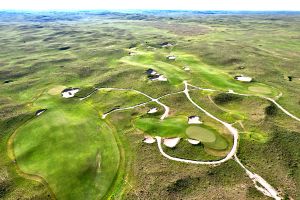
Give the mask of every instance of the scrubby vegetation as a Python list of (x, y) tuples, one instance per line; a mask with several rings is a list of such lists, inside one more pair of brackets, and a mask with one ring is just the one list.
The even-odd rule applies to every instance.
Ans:
[(269, 116), (273, 116), (277, 114), (278, 110), (278, 108), (273, 104), (270, 105), (265, 108), (265, 113)]
[(234, 101), (238, 101), (242, 99), (243, 98), (239, 96), (234, 94), (225, 93), (221, 93), (219, 94), (214, 97), (214, 101), (218, 104), (223, 104), (230, 103)]

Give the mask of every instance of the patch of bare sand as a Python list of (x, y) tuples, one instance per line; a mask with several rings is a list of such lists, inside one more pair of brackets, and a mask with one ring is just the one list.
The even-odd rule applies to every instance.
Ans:
[(58, 85), (60, 86), (56, 86), (54, 87), (49, 90), (48, 89), (48, 94), (53, 95), (57, 95), (61, 93), (61, 91), (65, 89), (66, 87), (67, 86)]

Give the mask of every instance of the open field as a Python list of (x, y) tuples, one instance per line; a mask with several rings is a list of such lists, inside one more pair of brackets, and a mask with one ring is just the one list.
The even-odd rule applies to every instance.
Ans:
[[(175, 148), (163, 147), (163, 151), (173, 157), (196, 161), (217, 161), (223, 159), (234, 147), (234, 135), (222, 122), (226, 122), (237, 130), (239, 136), (236, 154), (247, 169), (258, 174), (277, 190), (283, 199), (299, 199), (300, 183), (300, 123), (286, 114), (267, 98), (272, 98), (294, 116), (300, 118), (300, 14), (265, 13), (261, 14), (207, 14), (192, 12), (147, 11), (140, 13), (94, 12), (23, 13), (0, 12), (0, 45), (0, 50), (0, 199), (180, 199), (203, 199), (258, 200), (271, 199), (258, 191), (243, 169), (232, 159), (217, 165), (196, 165), (169, 160), (162, 155), (156, 143), (150, 144), (142, 143), (145, 135), (158, 136), (163, 138), (176, 137), (182, 138)], [(69, 87), (77, 87), (81, 89), (73, 98), (63, 99), (60, 92)], [(168, 81), (151, 80), (145, 71), (150, 68), (164, 76)], [(219, 120), (214, 119), (195, 106), (186, 96), (184, 80), (189, 84), (189, 94), (193, 102)], [(253, 82), (239, 82), (233, 78), (239, 75), (252, 76)], [(198, 116), (203, 123), (190, 125), (186, 122), (189, 116)], [(202, 141), (199, 145), (188, 144), (187, 137)], [(39, 116), (34, 116), (38, 109), (48, 109)], [(156, 113), (146, 113), (152, 108), (158, 108)], [(177, 56), (175, 60), (168, 60), (169, 55)], [(172, 44), (163, 48), (163, 43)]]

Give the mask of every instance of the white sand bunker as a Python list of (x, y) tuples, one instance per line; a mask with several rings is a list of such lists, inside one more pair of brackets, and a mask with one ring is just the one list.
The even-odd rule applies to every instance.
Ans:
[(200, 141), (193, 139), (187, 139), (188, 142), (193, 145), (197, 145), (201, 142)]
[(235, 76), (234, 78), (239, 81), (244, 82), (250, 82), (253, 80), (251, 79), (253, 78), (242, 75), (239, 75), (241, 76)]
[(176, 60), (176, 56), (172, 55), (170, 55), (166, 57), (168, 60), (174, 60), (172, 61)]
[(156, 142), (155, 138), (154, 138), (150, 136), (145, 136), (143, 140), (143, 142), (148, 144), (152, 144)]
[(186, 66), (185, 66), (182, 68), (186, 71), (190, 71), (190, 67)]
[(149, 114), (156, 113), (158, 110), (156, 107), (155, 108), (151, 108), (148, 112)]
[(190, 116), (188, 119), (188, 124), (202, 124), (202, 122), (200, 120), (199, 116)]
[(149, 80), (154, 81), (167, 81), (167, 78), (165, 76), (158, 73), (154, 70), (150, 68), (146, 70), (146, 74), (148, 75)]
[(47, 110), (48, 109), (39, 109), (41, 110), (37, 110), (35, 114), (37, 116), (39, 116)]
[(154, 75), (158, 74), (156, 71), (150, 68), (146, 70), (146, 74), (150, 76), (150, 75)]
[(167, 78), (163, 75), (159, 75), (159, 77), (155, 80), (162, 81), (167, 81)]
[(75, 97), (73, 96), (78, 92), (79, 92), (80, 89), (78, 88), (66, 88), (68, 89), (64, 89), (61, 93), (62, 97), (67, 98)]
[(164, 138), (163, 140), (163, 144), (168, 147), (170, 148), (174, 148), (180, 141), (181, 138), (177, 137), (178, 138)]

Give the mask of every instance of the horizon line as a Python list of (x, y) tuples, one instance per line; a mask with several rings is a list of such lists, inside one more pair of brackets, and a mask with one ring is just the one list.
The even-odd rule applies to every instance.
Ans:
[(210, 10), (186, 9), (108, 9), (102, 8), (104, 9), (0, 9), (1, 13), (3, 11), (14, 11), (14, 12), (18, 11), (23, 12), (23, 11), (30, 12), (47, 12), (51, 11), (64, 12), (76, 12), (81, 11), (79, 12), (98, 11), (168, 11), (187, 12), (191, 12), (195, 11), (204, 12), (229, 12), (300, 12), (300, 10), (242, 10), (244, 9), (238, 10), (216, 9)]

